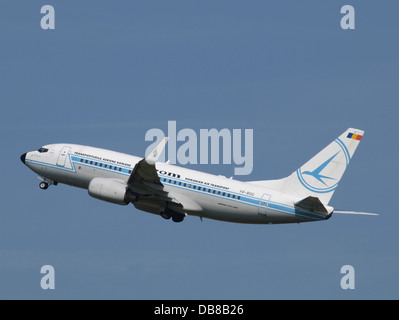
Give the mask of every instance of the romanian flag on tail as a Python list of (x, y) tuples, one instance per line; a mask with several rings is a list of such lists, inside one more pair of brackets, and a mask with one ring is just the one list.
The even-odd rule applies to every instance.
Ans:
[(360, 141), (361, 140), (363, 136), (359, 134), (349, 133), (347, 137), (347, 138), (356, 140)]

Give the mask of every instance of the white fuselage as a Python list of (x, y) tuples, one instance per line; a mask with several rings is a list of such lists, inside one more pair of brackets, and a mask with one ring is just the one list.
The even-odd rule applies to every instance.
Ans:
[[(156, 167), (158, 175), (163, 186), (163, 191), (181, 195), (197, 205), (195, 210), (186, 210), (187, 214), (206, 218), (239, 223), (269, 224), (280, 223), (296, 223), (309, 221), (326, 220), (324, 216), (295, 207), (294, 202), (300, 200), (289, 195), (251, 183), (239, 181), (163, 163), (157, 162)], [(24, 155), (24, 163), (46, 181), (50, 183), (61, 183), (81, 188), (88, 189), (90, 182), (95, 178), (117, 179), (127, 183), (134, 167), (142, 158), (99, 148), (72, 144), (52, 144), (44, 147), (44, 152), (32, 151)]]

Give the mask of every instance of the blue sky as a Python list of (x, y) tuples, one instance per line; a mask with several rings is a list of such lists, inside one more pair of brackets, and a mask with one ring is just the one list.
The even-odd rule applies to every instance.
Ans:
[[(0, 5), (0, 35), (1, 39), (0, 82), (2, 166), (0, 242), (0, 298), (35, 299), (361, 299), (398, 299), (399, 261), (397, 227), (399, 220), (396, 208), (397, 174), (394, 165), (399, 155), (397, 141), (399, 53), (397, 12), (399, 5), (391, 1), (334, 1), (162, 1), (21, 1), (3, 1)], [(295, 225), (260, 226), (232, 224), (189, 217), (180, 225), (137, 210), (133, 206), (121, 207), (90, 198), (86, 191), (62, 185), (41, 191), (34, 173), (21, 164), (19, 155), (48, 143), (67, 142), (101, 147), (141, 156), (149, 143), (143, 140), (148, 129), (157, 128), (167, 131), (167, 120), (176, 120), (178, 129), (254, 129), (254, 168), (251, 175), (235, 178), (245, 180), (277, 179), (290, 174), (349, 127), (357, 127), (367, 132), (331, 202), (336, 209), (378, 212), (380, 217), (334, 216), (330, 221)], [(46, 292), (40, 288), (40, 268), (47, 264), (54, 265), (56, 274), (56, 290)], [(40, 8), (45, 4), (53, 5), (56, 13), (56, 29), (45, 31), (40, 28)], [(340, 29), (340, 7), (351, 3), (356, 11), (356, 30)], [(355, 268), (356, 289), (345, 291), (340, 288), (341, 266), (350, 264)], [(234, 165), (190, 165), (194, 169), (229, 176), (233, 175)]]

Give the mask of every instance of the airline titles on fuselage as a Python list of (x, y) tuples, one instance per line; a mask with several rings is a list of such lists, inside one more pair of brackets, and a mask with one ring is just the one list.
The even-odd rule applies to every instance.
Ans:
[[(111, 162), (112, 163), (129, 167), (132, 167), (132, 164), (126, 163), (125, 163), (111, 159), (97, 156), (91, 154), (83, 153), (75, 151), (74, 154), (81, 156), (82, 156), (95, 159), (99, 161)], [(187, 177), (184, 180), (200, 184), (218, 188), (226, 190), (230, 190), (230, 188), (229, 187), (212, 183), (201, 181)], [(180, 179), (181, 177), (180, 175), (175, 173), (162, 170), (157, 170), (158, 174), (164, 175), (175, 178)]]
[(125, 163), (118, 161), (110, 159), (97, 156), (89, 154), (87, 154), (79, 152), (73, 152), (77, 155), (83, 156), (96, 159), (100, 161), (104, 161), (109, 162), (116, 164), (125, 166), (130, 167), (132, 167), (132, 165), (128, 163)]

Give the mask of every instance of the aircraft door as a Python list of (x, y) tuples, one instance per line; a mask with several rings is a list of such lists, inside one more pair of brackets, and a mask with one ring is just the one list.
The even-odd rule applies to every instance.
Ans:
[(258, 213), (261, 215), (267, 215), (269, 204), (271, 196), (268, 194), (263, 194), (261, 199), (259, 203), (258, 209)]
[(65, 161), (66, 163), (67, 156), (71, 148), (72, 147), (66, 146), (64, 146), (61, 150), (57, 160), (57, 166), (65, 166)]

